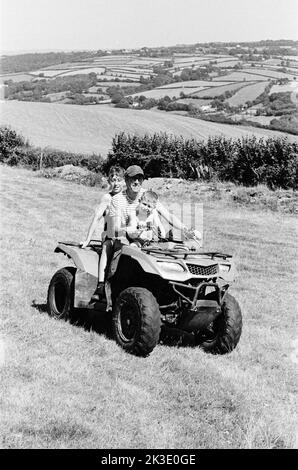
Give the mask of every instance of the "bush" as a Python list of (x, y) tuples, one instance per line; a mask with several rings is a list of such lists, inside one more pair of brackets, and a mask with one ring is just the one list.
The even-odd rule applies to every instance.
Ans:
[(296, 114), (294, 115), (288, 116), (284, 116), (279, 119), (272, 119), (269, 126), (271, 129), (290, 133), (296, 135), (298, 135), (298, 115)]
[(105, 160), (99, 155), (85, 155), (48, 149), (41, 149), (30, 146), (23, 138), (9, 128), (0, 128), (0, 138), (1, 162), (14, 166), (19, 165), (37, 170), (42, 162), (42, 168), (51, 168), (69, 165), (85, 168), (96, 174), (107, 173), (110, 167), (116, 164), (126, 168), (133, 164), (138, 164), (143, 168), (147, 177), (172, 177), (207, 180), (212, 178), (224, 181), (230, 181), (247, 186), (264, 184), (271, 188), (298, 189), (298, 142), (289, 142), (287, 138), (263, 138), (249, 137), (234, 139), (228, 139), (222, 136), (211, 137), (206, 141), (198, 141), (175, 136), (164, 133), (143, 136), (120, 133), (113, 138), (112, 145), (112, 151)]
[(9, 157), (16, 147), (25, 147), (29, 145), (27, 141), (25, 141), (24, 137), (19, 134), (8, 126), (0, 126), (0, 162), (2, 162)]
[[(179, 177), (187, 179), (209, 179), (210, 175), (222, 181), (230, 181), (247, 186), (251, 186), (259, 184), (265, 184), (271, 188), (289, 188), (298, 189), (298, 144), (289, 142), (286, 138), (278, 138), (258, 139), (254, 137), (247, 137), (240, 139), (228, 139), (224, 137), (211, 137), (206, 141), (199, 141), (161, 134), (148, 135), (142, 136), (120, 133), (113, 138), (112, 149), (102, 167), (105, 172), (113, 165), (118, 164), (126, 168), (130, 165), (137, 164), (143, 168), (147, 177), (157, 177), (162, 176)], [(199, 168), (208, 168), (208, 172), (201, 172)]]
[(39, 169), (42, 165), (42, 168), (52, 168), (71, 164), (75, 166), (79, 166), (96, 173), (100, 173), (102, 168), (103, 158), (99, 155), (92, 154), (94, 155), (77, 154), (70, 152), (52, 149), (42, 149), (31, 146), (26, 142), (24, 138), (8, 127), (0, 127), (0, 161), (11, 166), (17, 166), (29, 167), (35, 170)]

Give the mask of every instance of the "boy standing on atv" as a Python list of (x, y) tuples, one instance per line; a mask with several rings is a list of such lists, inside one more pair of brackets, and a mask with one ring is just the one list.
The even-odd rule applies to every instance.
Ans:
[(130, 213), (129, 216), (127, 231), (127, 236), (132, 246), (140, 247), (154, 239), (154, 236), (157, 237), (165, 238), (166, 235), (165, 230), (161, 222), (156, 209), (158, 198), (157, 194), (150, 190), (143, 193), (134, 213)]

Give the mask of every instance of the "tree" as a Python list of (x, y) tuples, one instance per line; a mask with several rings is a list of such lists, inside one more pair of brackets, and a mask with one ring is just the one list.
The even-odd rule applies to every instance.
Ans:
[(97, 74), (94, 72), (90, 72), (88, 75), (88, 76), (91, 81), (91, 86), (96, 86), (97, 82)]
[(119, 103), (124, 99), (124, 95), (123, 91), (119, 89), (120, 90), (118, 90), (111, 95), (111, 100), (113, 104), (115, 104)]
[(124, 97), (122, 97), (119, 102), (118, 100), (117, 102), (116, 102), (112, 100), (112, 102), (116, 103), (115, 104), (115, 107), (120, 108), (129, 108), (130, 106), (130, 104), (128, 100)]

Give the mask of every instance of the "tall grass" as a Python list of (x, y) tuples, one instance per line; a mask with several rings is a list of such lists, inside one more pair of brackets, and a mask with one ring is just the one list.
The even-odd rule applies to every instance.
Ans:
[(295, 220), (292, 216), (229, 208), (220, 201), (206, 205), (204, 209), (205, 249), (221, 249), (233, 253), (238, 267), (238, 280), (231, 290), (242, 306), (244, 326), (239, 345), (230, 355), (222, 356), (207, 355), (199, 349), (158, 345), (147, 359), (142, 359), (127, 354), (110, 339), (97, 332), (100, 321), (87, 315), (77, 325), (51, 319), (45, 311), (47, 287), (54, 271), (70, 263), (67, 258), (53, 253), (57, 240), (79, 240), (83, 238), (100, 195), (98, 190), (61, 181), (37, 178), (31, 171), (1, 166), (1, 279), (0, 292), (1, 326), (0, 397), (1, 405), (0, 436), (2, 448), (162, 448), (166, 449), (193, 448), (291, 448), (297, 446), (295, 423), (297, 406), (295, 364), (291, 359), (294, 351), (296, 277), (297, 271), (297, 237)]

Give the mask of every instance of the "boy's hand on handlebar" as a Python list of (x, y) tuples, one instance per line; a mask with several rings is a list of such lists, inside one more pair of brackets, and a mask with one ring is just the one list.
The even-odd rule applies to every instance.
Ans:
[(192, 229), (190, 229), (186, 227), (184, 229), (184, 234), (186, 238), (191, 239), (195, 239), (193, 238), (200, 240), (202, 239), (202, 235), (200, 231), (190, 228)]
[(138, 238), (142, 232), (141, 230), (134, 230), (136, 229), (129, 230), (128, 228), (127, 232), (128, 236), (132, 238)]

